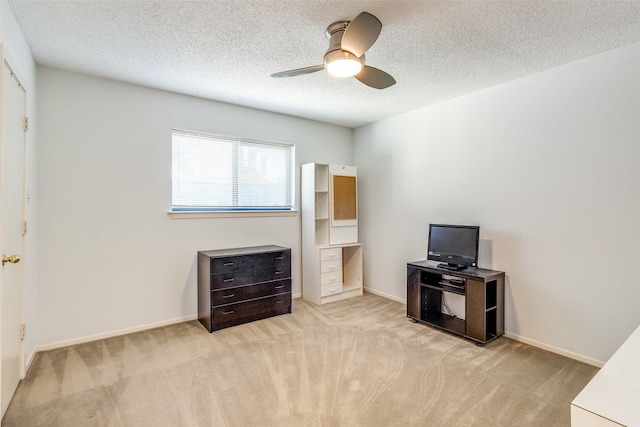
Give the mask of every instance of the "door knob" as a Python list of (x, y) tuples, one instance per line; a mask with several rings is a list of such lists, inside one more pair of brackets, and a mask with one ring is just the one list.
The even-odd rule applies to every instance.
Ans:
[(20, 261), (20, 257), (17, 255), (12, 255), (8, 257), (4, 254), (2, 256), (2, 263), (3, 267), (7, 262), (14, 264), (19, 262)]

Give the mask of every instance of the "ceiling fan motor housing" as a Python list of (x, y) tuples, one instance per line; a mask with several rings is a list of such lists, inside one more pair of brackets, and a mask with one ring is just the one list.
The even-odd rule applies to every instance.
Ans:
[(351, 59), (360, 62), (364, 67), (364, 54), (359, 58), (351, 52), (342, 49), (342, 39), (345, 30), (351, 21), (337, 21), (328, 26), (326, 30), (326, 34), (329, 39), (329, 47), (325, 53), (324, 58), (324, 62), (325, 68), (329, 63), (339, 59)]

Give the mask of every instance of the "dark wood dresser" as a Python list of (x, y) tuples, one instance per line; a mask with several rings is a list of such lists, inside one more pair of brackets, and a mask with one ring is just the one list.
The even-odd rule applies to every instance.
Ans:
[(209, 332), (244, 323), (291, 312), (292, 303), (291, 286), (291, 251), (288, 247), (272, 246), (264, 246), (205, 251), (198, 252), (198, 319)]

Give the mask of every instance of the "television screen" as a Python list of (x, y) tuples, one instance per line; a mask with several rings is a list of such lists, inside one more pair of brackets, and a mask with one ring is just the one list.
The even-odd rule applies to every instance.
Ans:
[(428, 242), (427, 259), (442, 262), (438, 266), (443, 268), (454, 269), (462, 269), (469, 266), (473, 267), (477, 267), (479, 236), (479, 226), (474, 226), (456, 225), (430, 224), (429, 231)]

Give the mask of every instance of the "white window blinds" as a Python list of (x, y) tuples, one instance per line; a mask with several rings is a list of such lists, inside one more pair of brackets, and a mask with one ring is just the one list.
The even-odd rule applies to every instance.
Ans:
[(293, 180), (294, 146), (290, 145), (235, 139), (174, 130), (172, 134), (172, 211), (264, 210), (293, 210)]

